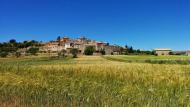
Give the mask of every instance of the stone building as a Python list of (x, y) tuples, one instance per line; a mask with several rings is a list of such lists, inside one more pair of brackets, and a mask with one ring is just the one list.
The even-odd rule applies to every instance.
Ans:
[(160, 56), (166, 56), (171, 54), (169, 53), (173, 50), (164, 48), (162, 49), (154, 49), (155, 53), (155, 55)]
[(93, 46), (95, 49), (95, 53), (100, 53), (101, 50), (105, 50), (106, 55), (107, 54), (118, 53), (120, 47), (118, 46), (113, 45), (109, 45), (109, 43), (103, 42), (96, 42), (98, 41), (88, 39), (84, 37), (79, 38), (75, 39), (71, 39), (68, 37), (64, 37), (60, 39), (60, 44), (59, 41), (51, 41), (47, 43), (42, 47), (40, 49), (41, 52), (55, 52), (63, 50), (63, 49), (67, 51), (67, 53), (70, 53), (70, 50), (74, 48), (79, 50), (79, 54), (83, 54), (86, 47), (91, 46)]
[(59, 46), (59, 43), (56, 41), (51, 41), (47, 43), (43, 46), (39, 48), (41, 49), (38, 49), (42, 52), (55, 52), (63, 50), (61, 49), (65, 49), (65, 47), (63, 46)]
[(190, 51), (187, 51), (186, 54), (188, 56), (190, 56)]

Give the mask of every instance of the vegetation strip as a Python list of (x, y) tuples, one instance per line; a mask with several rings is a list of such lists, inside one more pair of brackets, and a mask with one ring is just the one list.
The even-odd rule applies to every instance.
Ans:
[[(152, 59), (148, 58), (150, 56), (146, 56), (147, 58), (146, 60), (146, 58), (140, 59), (135, 59), (135, 58), (133, 59), (129, 58), (129, 60), (126, 56), (126, 58), (120, 56), (116, 57), (110, 56), (101, 56), (104, 58), (108, 60), (115, 61), (123, 62), (132, 63), (132, 62), (139, 63), (144, 63), (159, 64), (177, 64), (186, 65), (190, 64), (190, 60), (188, 56), (187, 59), (172, 59), (168, 58), (167, 60), (167, 57), (163, 59)], [(156, 56), (154, 57), (156, 58)]]

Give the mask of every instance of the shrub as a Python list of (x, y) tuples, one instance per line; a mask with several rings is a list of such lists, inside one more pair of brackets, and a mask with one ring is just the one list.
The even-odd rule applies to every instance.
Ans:
[(0, 55), (0, 57), (4, 57), (2, 58), (7, 57), (8, 53), (9, 52), (1, 52)]
[(113, 51), (112, 53), (111, 51), (111, 55), (114, 55)]
[(151, 61), (152, 60), (149, 59), (145, 60), (145, 63), (151, 63)]
[(78, 50), (79, 49), (72, 49), (71, 52), (73, 56), (73, 58), (77, 58)]
[(106, 54), (105, 49), (101, 49), (100, 52), (103, 56), (104, 55)]
[(174, 53), (173, 52), (169, 52), (169, 55), (174, 55)]
[(29, 53), (32, 55), (36, 55), (36, 54), (39, 50), (39, 48), (35, 48), (33, 47), (31, 48), (26, 52)]
[(21, 56), (21, 53), (20, 52), (16, 52), (15, 55), (17, 58)]
[(59, 52), (58, 53), (58, 57), (60, 58), (61, 57), (65, 57), (66, 56), (65, 53), (66, 55), (66, 50), (62, 49), (64, 50), (62, 50)]
[(93, 46), (87, 46), (85, 49), (84, 54), (87, 55), (93, 55), (93, 54), (95, 50)]

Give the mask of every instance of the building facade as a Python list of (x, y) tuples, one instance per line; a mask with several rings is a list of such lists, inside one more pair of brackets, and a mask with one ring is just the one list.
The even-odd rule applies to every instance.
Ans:
[(169, 53), (173, 50), (170, 49), (168, 49), (162, 48), (164, 49), (159, 48), (161, 49), (154, 49), (155, 53), (155, 55), (160, 56), (166, 56), (171, 54)]
[(60, 41), (56, 40), (58, 41), (52, 41), (45, 43), (45, 45), (40, 48), (40, 51), (43, 52), (57, 52), (62, 50), (66, 50), (67, 53), (70, 53), (70, 50), (73, 49), (78, 49), (79, 54), (84, 54), (85, 48), (89, 46), (93, 46), (95, 49), (95, 53), (100, 53), (101, 50), (104, 50), (106, 54), (119, 53), (120, 46), (113, 45), (109, 45), (109, 43), (105, 42), (98, 42), (94, 40), (91, 40), (87, 38), (83, 37), (75, 39), (72, 39), (68, 37), (62, 37), (64, 38), (60, 38)]

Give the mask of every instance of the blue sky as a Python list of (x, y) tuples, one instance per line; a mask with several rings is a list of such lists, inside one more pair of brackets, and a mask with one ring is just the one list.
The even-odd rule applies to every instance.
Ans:
[(67, 35), (73, 38), (76, 38), (84, 35), (90, 38), (101, 41), (105, 41), (116, 44), (123, 45), (127, 44), (142, 49), (165, 48), (171, 48), (175, 50), (185, 50), (190, 49), (190, 44), (189, 46), (190, 38), (190, 0), (0, 0), (0, 42), (7, 41), (13, 38), (17, 39), (18, 41), (29, 40), (33, 39), (38, 40), (46, 41), (53, 40), (57, 38), (57, 36), (62, 36)]

